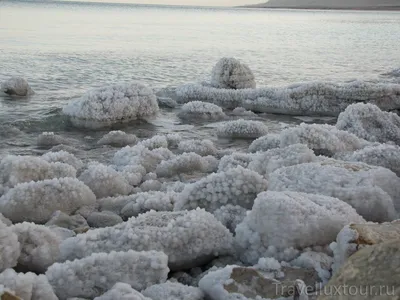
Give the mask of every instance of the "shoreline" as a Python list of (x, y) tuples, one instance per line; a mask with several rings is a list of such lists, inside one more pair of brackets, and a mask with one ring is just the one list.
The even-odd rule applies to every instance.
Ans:
[(377, 6), (371, 7), (340, 7), (308, 6), (301, 7), (293, 6), (270, 6), (256, 5), (252, 5), (250, 6), (239, 6), (236, 8), (248, 8), (269, 9), (280, 9), (301, 10), (335, 10), (335, 11), (339, 10), (362, 11), (400, 11), (400, 6), (391, 6), (381, 7)]

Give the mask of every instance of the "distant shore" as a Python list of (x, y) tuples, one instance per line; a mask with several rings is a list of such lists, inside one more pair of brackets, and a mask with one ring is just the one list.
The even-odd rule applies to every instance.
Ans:
[(261, 4), (259, 5), (254, 5), (240, 6), (240, 8), (251, 8), (272, 9), (286, 9), (307, 10), (353, 10), (374, 11), (400, 11), (400, 6), (382, 6), (360, 7), (335, 7), (313, 6), (300, 6), (302, 7), (296, 6), (268, 6)]

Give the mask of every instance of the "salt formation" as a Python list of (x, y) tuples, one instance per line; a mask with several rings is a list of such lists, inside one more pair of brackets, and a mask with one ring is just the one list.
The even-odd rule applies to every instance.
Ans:
[(63, 108), (63, 114), (70, 116), (73, 123), (78, 126), (83, 126), (90, 127), (99, 122), (108, 125), (116, 122), (120, 122), (135, 119), (141, 119), (155, 115), (158, 111), (158, 105), (156, 97), (152, 90), (143, 84), (134, 82), (129, 84), (119, 84), (107, 86), (89, 91), (79, 99), (71, 101)]
[(286, 114), (287, 115), (307, 115), (330, 116), (337, 116), (351, 104), (359, 102), (369, 102), (378, 106), (384, 110), (398, 109), (400, 106), (400, 84), (356, 82), (347, 83), (339, 84), (315, 82), (298, 84), (280, 88), (265, 88), (236, 90), (215, 88), (202, 84), (188, 84), (178, 87), (176, 90), (177, 95), (180, 102), (197, 101), (210, 102), (224, 108), (233, 109), (237, 107), (243, 107), (246, 109), (257, 112)]
[(76, 170), (69, 165), (60, 162), (50, 163), (43, 158), (31, 156), (20, 156), (8, 155), (1, 160), (0, 165), (0, 182), (4, 187), (11, 188), (18, 184), (33, 181), (38, 181), (47, 179), (51, 179), (59, 177), (76, 177)]
[(87, 228), (89, 227), (86, 220), (82, 215), (78, 214), (77, 214), (70, 216), (66, 214), (59, 210), (56, 210), (52, 215), (50, 219), (45, 225), (51, 227), (51, 226), (55, 226), (65, 228), (70, 230), (74, 230), (82, 228)]
[(248, 209), (252, 207), (257, 194), (267, 189), (267, 183), (262, 176), (255, 172), (239, 166), (237, 168), (222, 172), (212, 174), (193, 183), (187, 185), (179, 196), (174, 209), (177, 211), (185, 209), (205, 208), (208, 211), (214, 211), (220, 207), (228, 204), (241, 206)]
[(304, 252), (298, 257), (290, 262), (290, 266), (308, 269), (313, 269), (317, 271), (319, 277), (324, 284), (328, 282), (331, 277), (331, 269), (333, 262), (333, 258), (325, 253), (321, 252), (309, 251)]
[(123, 207), (120, 209), (119, 214), (126, 219), (131, 217), (135, 217), (142, 213), (144, 213), (152, 210), (159, 211), (172, 211), (177, 198), (177, 193), (171, 192), (157, 192), (146, 192), (138, 193), (133, 195), (122, 197), (114, 198), (114, 201), (125, 201)]
[(27, 222), (44, 223), (48, 221), (55, 210), (60, 210), (68, 214), (72, 213), (82, 206), (94, 204), (96, 199), (95, 195), (88, 187), (78, 180), (73, 178), (61, 178), (36, 182), (22, 183), (11, 189), (0, 198), (0, 210), (4, 216), (10, 219), (13, 223), (27, 221)]
[(140, 188), (140, 190), (144, 192), (153, 191), (160, 191), (162, 187), (162, 183), (158, 180), (149, 179), (151, 180), (147, 180), (142, 183), (139, 188)]
[[(162, 161), (157, 167), (155, 171), (158, 177), (170, 177), (184, 173), (202, 172), (206, 172), (209, 168), (210, 161), (208, 159), (201, 156), (195, 153), (182, 153), (184, 154), (178, 155), (171, 159)], [(216, 160), (215, 158), (212, 160)]]
[(389, 169), (395, 173), (400, 178), (400, 147), (396, 145), (384, 144), (371, 144), (371, 145), (357, 151), (343, 154), (338, 156), (339, 159), (347, 161), (359, 162), (363, 162), (370, 165), (379, 166)]
[(212, 260), (215, 256), (232, 254), (232, 234), (210, 214), (201, 209), (184, 212), (158, 212), (152, 211), (130, 219), (126, 222), (112, 227), (103, 228), (89, 231), (63, 241), (60, 248), (62, 260), (81, 258), (96, 252), (127, 251), (131, 249), (138, 251), (156, 250), (161, 251), (168, 255), (168, 265), (171, 270), (180, 270), (202, 265)]
[(141, 292), (143, 295), (153, 300), (203, 300), (204, 296), (203, 292), (198, 288), (193, 287), (184, 285), (180, 283), (168, 282), (160, 284), (154, 285)]
[(182, 138), (181, 134), (173, 133), (171, 134), (167, 134), (166, 136), (168, 143), (168, 148), (173, 149), (173, 148), (177, 148), (179, 143), (181, 142)]
[[(352, 222), (365, 222), (350, 205), (338, 199), (326, 196), (293, 192), (269, 192), (259, 193), (250, 213), (246, 217), (242, 223), (237, 226), (235, 239), (240, 248), (241, 256), (242, 260), (249, 263), (256, 263), (260, 257), (268, 257), (268, 248), (272, 246), (282, 251), (288, 248), (302, 249), (308, 247), (318, 245), (324, 246), (334, 241), (339, 231), (346, 225)], [(277, 230), (275, 226), (282, 226), (283, 230)]]
[(381, 222), (395, 219), (400, 208), (400, 180), (394, 173), (387, 169), (354, 162), (344, 162), (330, 159), (319, 162), (307, 163), (278, 169), (269, 176), (269, 190), (278, 191), (294, 191), (324, 195), (338, 198), (354, 207), (359, 214), (369, 221)]
[(152, 285), (165, 282), (169, 271), (167, 266), (168, 258), (164, 253), (155, 251), (141, 252), (136, 252), (131, 249), (126, 252), (96, 253), (82, 259), (60, 263), (55, 263), (47, 270), (46, 275), (55, 292), (60, 300), (65, 300), (71, 297), (79, 297), (92, 299), (101, 295), (111, 289), (116, 283), (120, 282), (129, 284), (135, 289), (140, 291)]
[(255, 88), (256, 86), (255, 78), (250, 68), (245, 64), (234, 58), (226, 58), (224, 57), (218, 61), (212, 70), (211, 79), (211, 85), (216, 88), (227, 89), (242, 89)]
[(214, 217), (233, 233), (235, 233), (235, 230), (238, 224), (240, 224), (244, 219), (246, 217), (247, 211), (246, 209), (240, 206), (226, 205), (227, 206), (222, 206), (213, 212)]
[(266, 151), (275, 148), (279, 148), (280, 146), (280, 135), (278, 134), (268, 134), (268, 135), (260, 137), (253, 141), (250, 145), (248, 150), (251, 152)]
[(261, 121), (255, 121), (240, 119), (238, 120), (225, 122), (221, 124), (217, 127), (217, 134), (219, 137), (234, 138), (247, 138), (251, 139), (254, 138), (258, 138), (268, 133), (268, 128)]
[(192, 140), (187, 140), (179, 142), (178, 147), (178, 151), (181, 153), (188, 152), (186, 153), (192, 152), (196, 153), (202, 156), (215, 155), (217, 154), (217, 149), (212, 141), (207, 139), (201, 140), (194, 140), (190, 139)]
[(123, 147), (128, 145), (132, 145), (137, 143), (138, 139), (135, 134), (128, 134), (122, 131), (118, 130), (116, 131), (111, 131), (102, 137), (97, 143), (97, 144), (102, 145), (109, 145), (119, 147)]
[(50, 147), (62, 144), (67, 144), (69, 143), (68, 140), (61, 136), (56, 134), (53, 133), (55, 132), (44, 132), (38, 136), (37, 141), (37, 145), (41, 147)]
[(122, 175), (120, 174), (111, 167), (97, 163), (93, 163), (88, 166), (88, 168), (79, 176), (79, 180), (86, 184), (93, 192), (98, 198), (102, 198), (111, 196), (124, 195), (129, 194), (132, 188)]
[(139, 144), (150, 150), (153, 150), (159, 148), (168, 148), (168, 141), (166, 136), (162, 135), (156, 135), (148, 139), (146, 139), (140, 142)]
[(119, 282), (114, 285), (110, 290), (101, 296), (99, 297), (94, 298), (94, 300), (154, 300), (149, 298), (148, 298), (132, 288), (129, 284)]
[(174, 108), (179, 104), (176, 101), (171, 98), (165, 97), (157, 97), (157, 99), (159, 107), (170, 108)]
[(77, 170), (80, 170), (83, 166), (83, 162), (72, 154), (66, 151), (60, 150), (62, 151), (52, 152), (48, 152), (40, 157), (50, 163), (61, 162), (59, 163), (64, 163), (70, 165)]
[(7, 226), (13, 225), (12, 224), (12, 223), (9, 219), (5, 218), (0, 212), (0, 222), (1, 222)]
[(381, 111), (377, 105), (359, 103), (350, 106), (342, 113), (339, 115), (336, 126), (339, 129), (348, 131), (363, 139), (373, 142), (381, 142), (379, 143), (393, 142), (400, 145), (400, 116), (394, 113)]
[(236, 152), (232, 153), (233, 154), (223, 156), (219, 162), (218, 168), (218, 172), (222, 172), (227, 171), (232, 168), (236, 168), (236, 167), (240, 166), (246, 169), (247, 169), (250, 163), (255, 157), (255, 155), (247, 153)]
[(16, 267), (21, 252), (20, 248), (20, 244), (18, 240), (18, 236), (14, 233), (12, 229), (5, 224), (0, 220), (0, 272), (8, 268)]
[(17, 296), (24, 300), (58, 300), (58, 299), (54, 292), (45, 275), (37, 275), (31, 272), (27, 273), (17, 273), (12, 269), (8, 269), (1, 273), (0, 274), (0, 281), (3, 286), (8, 289), (14, 292), (16, 296)]
[(225, 118), (226, 116), (221, 107), (214, 104), (205, 102), (197, 101), (193, 101), (183, 105), (178, 113), (178, 117), (182, 119), (189, 120), (200, 120), (198, 119), (207, 120), (217, 120)]
[(17, 235), (20, 244), (21, 254), (18, 259), (18, 264), (28, 270), (33, 272), (42, 273), (46, 271), (48, 267), (56, 261), (60, 253), (59, 248), (60, 240), (55, 233), (45, 226), (41, 225), (37, 225), (33, 223), (24, 222), (22, 223), (16, 224), (11, 227), (12, 231)]
[(2, 91), (7, 94), (13, 96), (13, 95), (18, 96), (28, 96), (34, 94), (33, 90), (31, 88), (28, 83), (24, 78), (18, 77), (12, 77), (6, 81), (1, 84), (1, 91)]
[(116, 225), (123, 222), (122, 218), (118, 215), (112, 212), (108, 211), (104, 211), (100, 212), (92, 212), (87, 218), (87, 222), (89, 226), (93, 228), (97, 228), (108, 227)]

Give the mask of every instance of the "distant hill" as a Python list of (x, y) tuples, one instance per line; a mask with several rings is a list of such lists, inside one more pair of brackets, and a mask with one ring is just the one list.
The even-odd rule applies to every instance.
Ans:
[(305, 8), (338, 9), (400, 9), (400, 0), (271, 0), (266, 3), (253, 5), (253, 7), (278, 8)]

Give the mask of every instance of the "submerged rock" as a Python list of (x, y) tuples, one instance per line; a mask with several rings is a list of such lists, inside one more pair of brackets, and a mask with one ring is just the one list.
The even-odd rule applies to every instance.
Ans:
[(6, 81), (1, 84), (1, 91), (2, 91), (7, 94), (13, 96), (28, 96), (34, 94), (33, 90), (31, 88), (28, 83), (24, 78), (18, 77), (12, 77)]
[(217, 105), (205, 102), (197, 101), (193, 101), (183, 105), (178, 113), (178, 117), (185, 120), (217, 120), (225, 118), (226, 116), (221, 107), (217, 106)]
[(255, 121), (240, 119), (238, 120), (225, 122), (220, 124), (217, 128), (217, 134), (219, 137), (232, 138), (238, 138), (251, 139), (258, 138), (267, 134), (268, 130), (267, 126), (263, 123), (259, 121)]
[(138, 142), (138, 138), (133, 134), (128, 134), (122, 131), (118, 130), (116, 131), (111, 131), (103, 136), (97, 143), (97, 144), (102, 145), (109, 145), (119, 147), (124, 147), (124, 146), (136, 144)]

